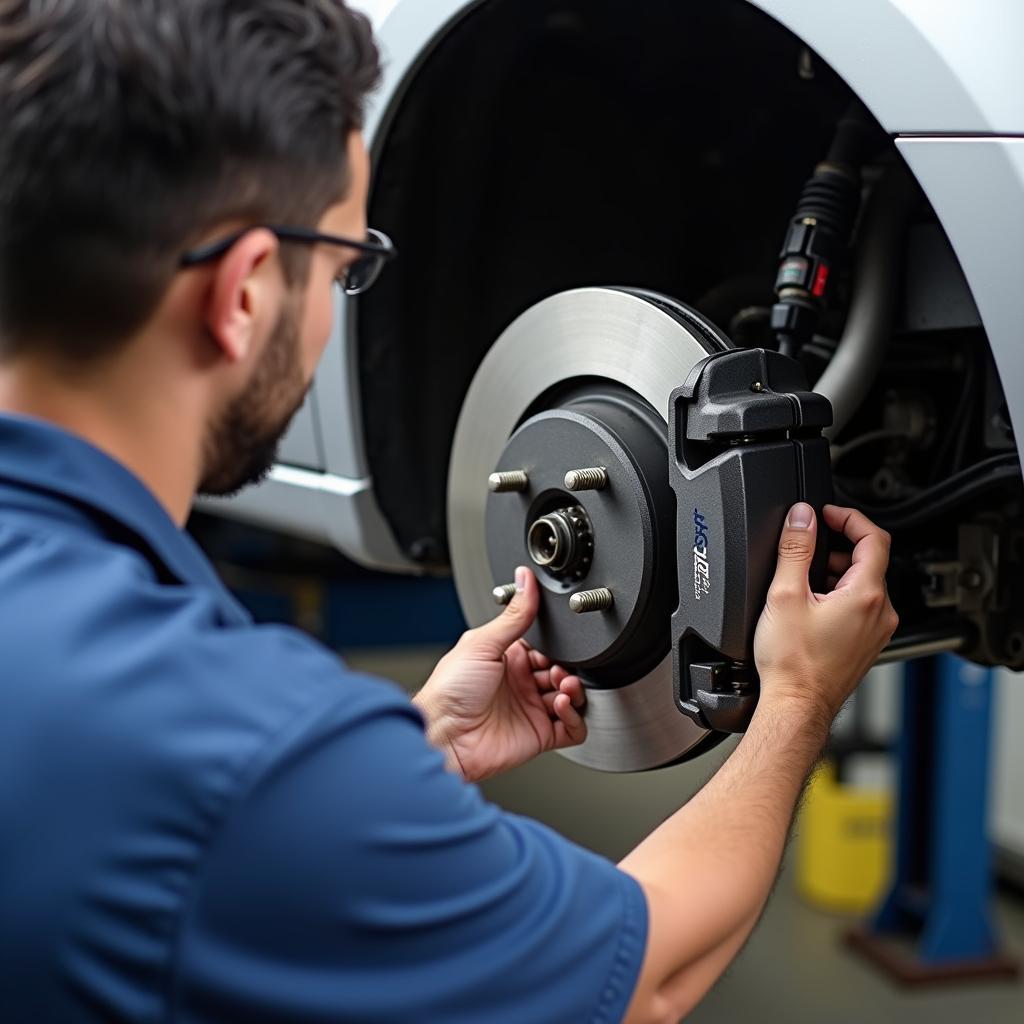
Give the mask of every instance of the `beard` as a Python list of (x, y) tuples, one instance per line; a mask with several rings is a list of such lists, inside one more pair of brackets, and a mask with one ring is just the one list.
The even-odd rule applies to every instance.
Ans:
[(235, 398), (209, 427), (204, 445), (203, 472), (198, 490), (201, 495), (220, 497), (232, 496), (247, 486), (263, 482), (276, 461), (279, 445), (292, 420), (303, 404), (310, 387), (304, 379), (300, 353), (299, 334), (300, 312), (292, 302), (283, 311), (243, 393)]

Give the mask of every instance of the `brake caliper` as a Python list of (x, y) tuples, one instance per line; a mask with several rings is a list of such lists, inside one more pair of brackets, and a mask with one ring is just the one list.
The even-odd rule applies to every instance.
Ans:
[(821, 508), (833, 498), (829, 446), (821, 431), (832, 423), (832, 409), (826, 398), (810, 391), (801, 364), (776, 352), (751, 348), (715, 353), (697, 364), (684, 385), (672, 393), (669, 411), (669, 475), (677, 500), (679, 605), (672, 618), (673, 674), (679, 708), (703, 727), (722, 732), (742, 732), (748, 726), (756, 705), (760, 686), (753, 660), (753, 636), (774, 571), (780, 533), (789, 508), (799, 500), (811, 504), (819, 516), (818, 540), (811, 572), (812, 588), (823, 590), (827, 565), (827, 530), (820, 523)]

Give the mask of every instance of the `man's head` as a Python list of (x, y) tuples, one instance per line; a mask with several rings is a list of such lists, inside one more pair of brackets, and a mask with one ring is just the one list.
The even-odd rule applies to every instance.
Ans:
[(183, 252), (235, 229), (282, 223), (364, 239), (368, 163), (360, 134), (365, 97), (379, 78), (379, 61), (368, 22), (335, 0), (0, 0), (0, 363), (39, 358), (82, 372), (117, 359), (154, 324), (193, 341), (181, 358), (215, 382), (208, 405), (201, 486), (211, 492), (226, 493), (260, 475), (272, 460), (277, 441), (304, 397), (330, 328), (332, 278), (360, 255), (356, 250), (282, 243), (269, 230), (249, 230), (219, 259), (187, 270), (179, 265)]

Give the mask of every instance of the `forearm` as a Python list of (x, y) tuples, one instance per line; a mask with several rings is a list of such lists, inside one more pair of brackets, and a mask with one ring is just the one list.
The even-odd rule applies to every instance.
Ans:
[(757, 921), (776, 878), (793, 814), (804, 783), (827, 737), (827, 717), (802, 704), (762, 703), (748, 731), (728, 761), (702, 790), (635, 849), (621, 864), (622, 869), (636, 877), (647, 893), (650, 921), (647, 958), (637, 1000), (667, 1001), (682, 1012), (695, 1004), (737, 953)]
[(727, 763), (704, 789), (644, 842), (621, 865), (643, 885), (650, 913), (646, 956), (628, 1018), (631, 1023), (679, 1019), (703, 996), (742, 946), (759, 917), (775, 879), (792, 818), (803, 785), (826, 740), (830, 720), (895, 631), (898, 619), (884, 587), (890, 538), (856, 510), (825, 506), (824, 521), (853, 545), (852, 554), (832, 553), (829, 566), (840, 579), (828, 593), (812, 592), (809, 574), (816, 546), (817, 522), (811, 506), (799, 503), (791, 509), (780, 538), (778, 564), (754, 638), (754, 656), (762, 681), (760, 701), (750, 728)]

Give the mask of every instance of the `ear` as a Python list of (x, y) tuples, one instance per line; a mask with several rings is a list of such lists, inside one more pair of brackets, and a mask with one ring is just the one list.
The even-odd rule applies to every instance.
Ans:
[(270, 231), (260, 228), (247, 232), (217, 263), (206, 312), (206, 326), (224, 356), (233, 364), (245, 360), (250, 352), (262, 324), (276, 321), (280, 299), (280, 287), (275, 275), (268, 274), (270, 258), (277, 252), (279, 242)]

